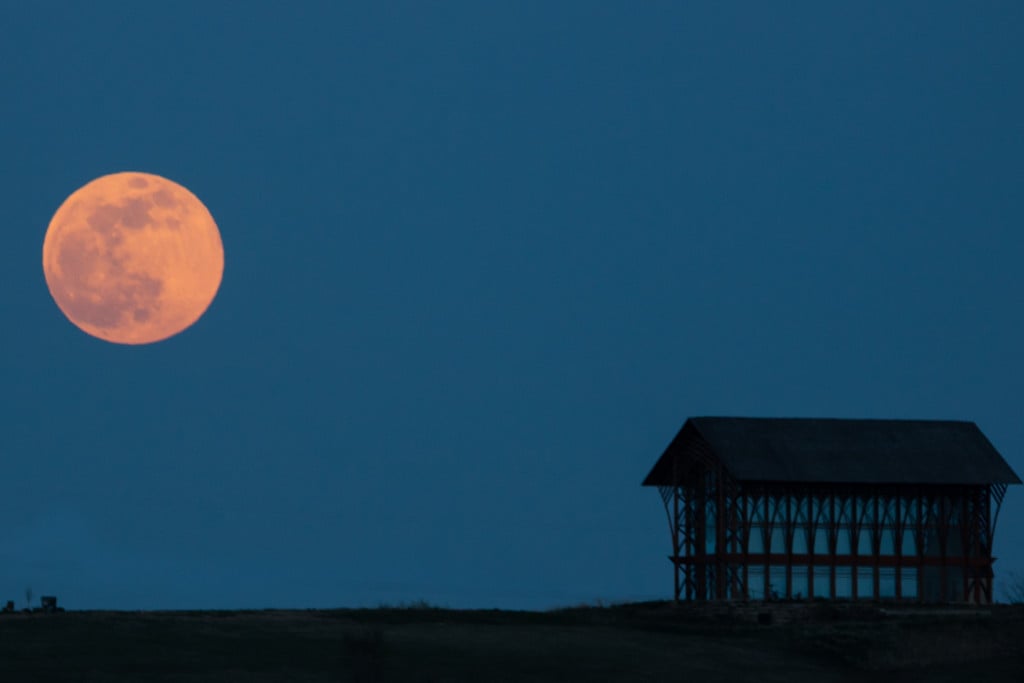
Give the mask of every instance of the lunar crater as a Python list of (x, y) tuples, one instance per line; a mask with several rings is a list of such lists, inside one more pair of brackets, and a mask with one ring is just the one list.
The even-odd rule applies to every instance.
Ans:
[(161, 189), (156, 191), (151, 195), (153, 203), (160, 207), (167, 208), (176, 207), (178, 203), (170, 192)]
[(120, 224), (127, 228), (137, 229), (145, 227), (152, 222), (149, 209), (151, 203), (141, 198), (134, 198), (126, 201), (120, 208)]

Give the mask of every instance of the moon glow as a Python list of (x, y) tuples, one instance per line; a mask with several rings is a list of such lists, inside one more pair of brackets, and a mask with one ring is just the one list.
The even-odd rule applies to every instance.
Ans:
[(223, 273), (223, 248), (218, 228), (209, 211), (197, 197), (181, 185), (157, 175), (135, 172), (121, 172), (96, 178), (70, 195), (57, 210), (47, 229), (43, 247), (43, 267), (47, 285), (58, 307), (73, 324), (92, 336), (118, 344), (145, 344), (167, 339), (194, 324), (209, 307), (219, 288)]

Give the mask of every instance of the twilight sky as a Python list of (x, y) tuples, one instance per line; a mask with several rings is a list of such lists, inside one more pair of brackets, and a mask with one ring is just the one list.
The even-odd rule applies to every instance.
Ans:
[[(187, 608), (352, 606), (422, 600), (454, 607), (530, 608), (671, 596), (670, 541), (660, 498), (639, 482), (689, 415), (974, 419), (1017, 472), (1024, 473), (1024, 270), (1024, 5), (1015, 2), (827, 3), (535, 2), (343, 3), (2, 3), (0, 12), (0, 185), (5, 211), (0, 273), (2, 403), (0, 600), (55, 593), (68, 608)], [(185, 185), (204, 201), (221, 227), (226, 263), (222, 289), (204, 318), (181, 336), (145, 347), (115, 346), (87, 336), (65, 319), (48, 293), (40, 263), (45, 227), (65, 196), (96, 176), (124, 170), (155, 172)], [(998, 522), (995, 571), (1024, 570), (1024, 489), (1012, 486)]]

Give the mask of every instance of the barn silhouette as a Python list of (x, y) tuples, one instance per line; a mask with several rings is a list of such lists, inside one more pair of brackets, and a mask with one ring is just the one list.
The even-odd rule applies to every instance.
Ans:
[(672, 541), (675, 599), (693, 601), (744, 599), (892, 599), (916, 602), (992, 602), (992, 544), (998, 512), (1008, 485), (1022, 482), (973, 422), (952, 421), (689, 417), (642, 483), (658, 487), (667, 513)]

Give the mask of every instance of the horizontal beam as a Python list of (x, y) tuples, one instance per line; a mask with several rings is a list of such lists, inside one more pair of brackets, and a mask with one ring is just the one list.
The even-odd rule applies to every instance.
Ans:
[(921, 566), (955, 566), (990, 567), (994, 560), (989, 557), (974, 557), (952, 556), (945, 557), (927, 556), (921, 558), (914, 556), (885, 556), (806, 554), (773, 554), (753, 553), (745, 555), (741, 553), (724, 553), (722, 554), (702, 554), (690, 556), (668, 556), (677, 565), (703, 565), (721, 563), (755, 566), (768, 564), (773, 565), (811, 565), (825, 567), (834, 565), (866, 567), (897, 567), (913, 568)]

